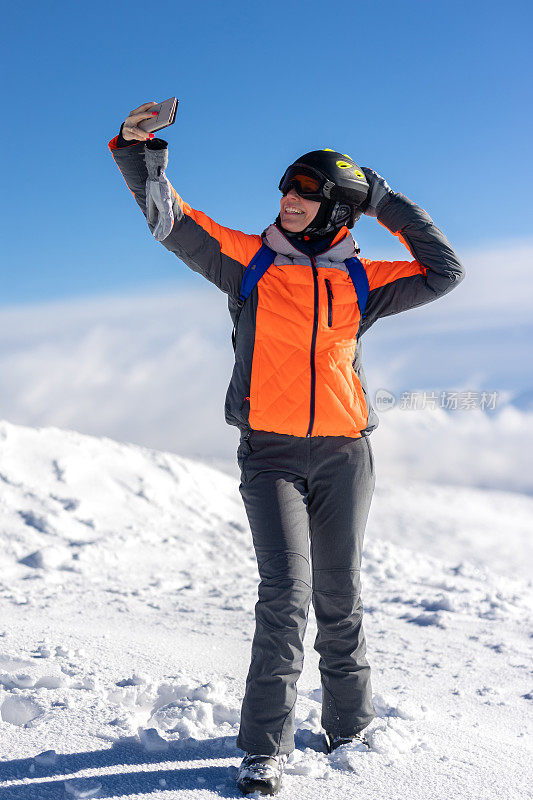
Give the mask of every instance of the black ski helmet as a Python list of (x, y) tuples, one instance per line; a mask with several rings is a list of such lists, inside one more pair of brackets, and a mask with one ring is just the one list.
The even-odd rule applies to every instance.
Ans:
[(348, 155), (327, 148), (322, 150), (312, 151), (300, 157), (288, 167), (279, 183), (279, 189), (285, 195), (293, 185), (295, 190), (304, 197), (321, 201), (321, 206), (311, 224), (297, 235), (323, 236), (346, 225), (350, 229), (362, 214), (362, 206), (367, 198), (369, 186), (363, 171)]

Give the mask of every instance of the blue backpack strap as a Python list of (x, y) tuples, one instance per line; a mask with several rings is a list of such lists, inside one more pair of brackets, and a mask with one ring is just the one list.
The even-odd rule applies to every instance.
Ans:
[(232, 340), (234, 351), (236, 347), (236, 332), (238, 320), (240, 313), (245, 302), (253, 289), (275, 259), (276, 253), (270, 248), (267, 245), (263, 244), (251, 260), (244, 272), (241, 284), (240, 293), (237, 302), (237, 311), (234, 325), (232, 333)]
[(274, 251), (266, 245), (264, 243), (251, 260), (246, 268), (242, 279), (239, 300), (239, 304), (242, 305), (250, 294), (253, 289), (269, 267), (273, 262), (276, 255)]
[(344, 261), (345, 263), (356, 292), (362, 321), (364, 318), (366, 305), (369, 293), (369, 283), (366, 271), (361, 261), (357, 257), (353, 257)]

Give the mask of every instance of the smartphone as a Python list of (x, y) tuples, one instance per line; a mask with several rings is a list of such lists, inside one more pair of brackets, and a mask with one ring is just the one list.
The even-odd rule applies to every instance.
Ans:
[(153, 116), (138, 123), (138, 127), (147, 132), (151, 133), (162, 129), (173, 124), (176, 116), (178, 101), (176, 97), (173, 97), (153, 107), (148, 110), (158, 112), (157, 116)]

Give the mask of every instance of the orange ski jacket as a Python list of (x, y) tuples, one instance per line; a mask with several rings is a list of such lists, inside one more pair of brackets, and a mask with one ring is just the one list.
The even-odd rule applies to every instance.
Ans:
[[(273, 223), (260, 235), (248, 234), (219, 225), (204, 213), (191, 207), (175, 192), (181, 212), (163, 245), (193, 270), (203, 275), (228, 295), (228, 310), (235, 323), (242, 277), (246, 267), (264, 242), (277, 255), (246, 301), (239, 316), (235, 345), (235, 363), (225, 402), (225, 421), (245, 431), (252, 429), (299, 436), (344, 436), (354, 438), (370, 434), (380, 422), (371, 404), (361, 360), (361, 337), (376, 320), (430, 302), (450, 291), (465, 277), (465, 271), (449, 242), (425, 211), (400, 193), (393, 193), (380, 210), (377, 220), (401, 240), (415, 260), (379, 261), (359, 257), (366, 271), (370, 289), (364, 317), (361, 321), (356, 292), (344, 262), (359, 252), (348, 228), (342, 227), (326, 251), (313, 257), (304, 253)], [(141, 210), (146, 214), (144, 142), (118, 148), (116, 136), (108, 146)]]

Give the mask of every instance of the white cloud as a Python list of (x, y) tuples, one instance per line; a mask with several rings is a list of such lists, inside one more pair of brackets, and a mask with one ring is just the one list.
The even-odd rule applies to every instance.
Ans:
[[(233, 364), (231, 326), (226, 297), (206, 282), (205, 287), (183, 289), (174, 285), (136, 294), (22, 306), (0, 310), (0, 366), (3, 378), (0, 393), (0, 417), (18, 424), (67, 428), (234, 465), (238, 431), (224, 423), (224, 399)], [(423, 389), (486, 389), (512, 393), (530, 389), (531, 331), (524, 322), (529, 314), (533, 244), (515, 243), (460, 254), (468, 273), (460, 287), (445, 298), (398, 316), (380, 320), (363, 338), (363, 361), (372, 396), (379, 387), (393, 391)], [(495, 416), (459, 411), (431, 423), (431, 412), (397, 410), (380, 414), (381, 426), (373, 436), (382, 472), (413, 477), (433, 476), (437, 480), (531, 491), (533, 482), (524, 463), (524, 445), (532, 431), (531, 415)]]
[[(445, 297), (427, 305), (413, 310), (404, 316), (402, 331), (417, 330), (421, 322), (428, 331), (449, 330), (451, 325), (460, 329), (495, 328), (512, 322), (516, 325), (531, 322), (531, 302), (533, 294), (533, 239), (519, 239), (508, 242), (496, 242), (477, 248), (455, 249), (465, 269), (466, 276), (460, 286)], [(395, 250), (394, 254), (380, 258), (401, 258)], [(379, 257), (373, 254), (369, 257)]]
[(512, 406), (506, 406), (498, 413), (491, 415), (475, 409), (447, 413), (441, 409), (431, 410), (402, 410), (397, 408), (380, 413), (380, 423), (371, 440), (376, 457), (376, 473), (388, 478), (425, 480), (438, 483), (533, 493), (533, 477), (531, 467), (531, 453), (533, 449), (533, 413), (520, 411)]
[(225, 456), (238, 435), (224, 423), (223, 408), (227, 382), (232, 369), (231, 324), (224, 296), (208, 286), (199, 290), (180, 290), (144, 296), (114, 297), (19, 308), (0, 312), (0, 364), (4, 378), (0, 398), (0, 416), (20, 424), (59, 426), (193, 455), (203, 453)]

